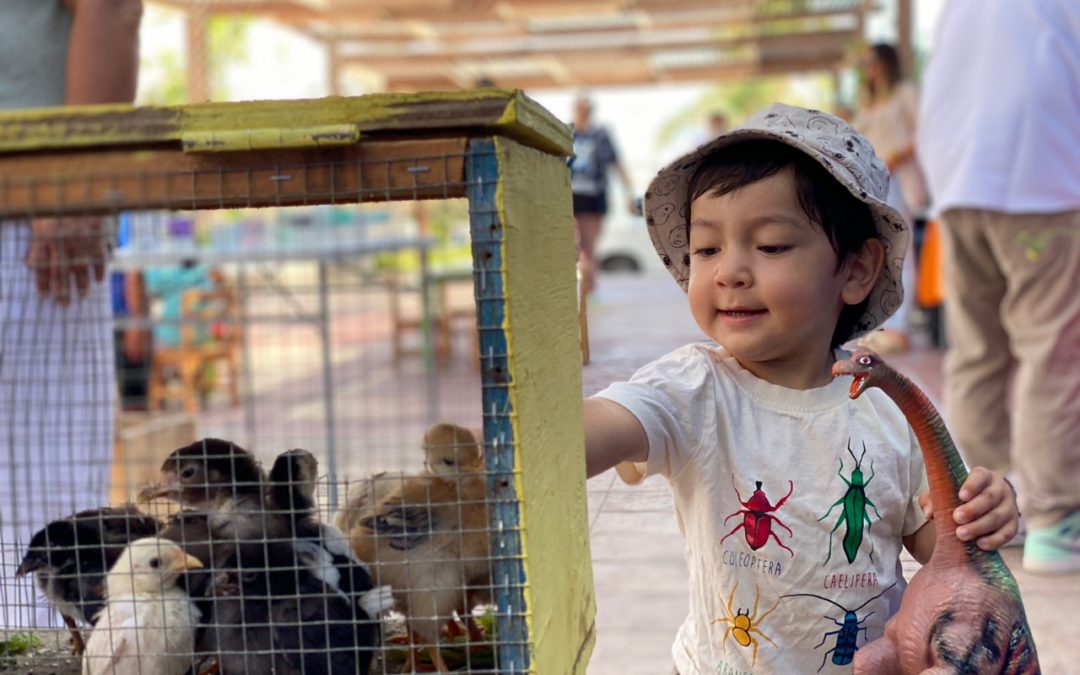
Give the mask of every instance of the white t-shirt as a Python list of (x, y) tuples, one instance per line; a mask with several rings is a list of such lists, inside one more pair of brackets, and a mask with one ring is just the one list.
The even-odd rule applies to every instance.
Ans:
[[(690, 573), (690, 612), (676, 638), (672, 653), (680, 675), (712, 673), (815, 673), (823, 662), (849, 664), (853, 651), (837, 644), (846, 610), (855, 610), (859, 623), (858, 647), (882, 635), (885, 621), (897, 610), (904, 586), (899, 557), (903, 536), (914, 533), (926, 522), (916, 498), (927, 485), (916, 439), (898, 408), (877, 389), (853, 401), (848, 398), (850, 380), (842, 377), (819, 389), (792, 390), (755, 378), (719, 346), (702, 344), (683, 347), (642, 368), (627, 382), (614, 384), (597, 395), (625, 406), (643, 425), (650, 443), (647, 463), (617, 466), (621, 478), (632, 484), (651, 474), (664, 475), (670, 482)], [(862, 485), (851, 490), (851, 503), (864, 494), (870, 504), (851, 510), (863, 527), (851, 529), (849, 549), (844, 544), (849, 529), (844, 514), (848, 482)], [(821, 596), (780, 598), (797, 592)], [(863, 480), (852, 478), (858, 466)]]
[(1066, 0), (951, 0), (943, 8), (930, 60), (924, 74), (919, 120), (918, 155), (926, 175), (936, 213), (955, 208), (976, 208), (1016, 214), (1061, 212), (1080, 209), (1080, 1)]

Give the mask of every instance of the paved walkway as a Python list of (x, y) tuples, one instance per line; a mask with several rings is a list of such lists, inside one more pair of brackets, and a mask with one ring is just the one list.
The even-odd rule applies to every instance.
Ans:
[[(611, 470), (589, 482), (591, 537), (598, 610), (596, 646), (588, 669), (589, 675), (667, 675), (673, 670), (669, 653), (673, 638), (687, 611), (687, 570), (667, 483), (655, 478), (636, 488), (625, 486)], [(583, 370), (585, 394), (594, 393), (610, 382), (630, 376), (638, 367), (676, 347), (702, 338), (686, 309), (685, 297), (668, 277), (611, 277), (602, 279), (597, 301), (590, 307), (590, 330), (593, 362)], [(1018, 580), (1038, 648), (1044, 674), (1053, 675), (1080, 675), (1080, 629), (1071, 609), (1080, 606), (1080, 575), (1041, 578), (1020, 571), (1020, 549), (1006, 549), (1003, 554)], [(940, 353), (919, 351), (889, 359), (936, 398), (941, 394)], [(913, 573), (918, 564), (909, 560), (904, 569)]]

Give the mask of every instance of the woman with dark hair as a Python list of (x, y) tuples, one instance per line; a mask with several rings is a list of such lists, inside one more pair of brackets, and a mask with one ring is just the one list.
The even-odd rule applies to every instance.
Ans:
[[(863, 89), (859, 107), (854, 116), (853, 125), (869, 140), (883, 160), (899, 188), (899, 194), (891, 192), (891, 202), (912, 221), (920, 220), (928, 204), (928, 196), (923, 176), (915, 157), (916, 123), (918, 112), (918, 94), (914, 83), (903, 79), (898, 51), (890, 44), (875, 44), (869, 48), (860, 61)], [(911, 304), (909, 299), (892, 319), (878, 332), (864, 338), (865, 345), (882, 353), (905, 351), (909, 346), (907, 314)], [(914, 288), (914, 256), (907, 255), (908, 264), (904, 272), (906, 288)]]

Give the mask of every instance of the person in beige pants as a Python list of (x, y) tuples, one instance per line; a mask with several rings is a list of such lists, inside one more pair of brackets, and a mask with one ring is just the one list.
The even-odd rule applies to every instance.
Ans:
[(1017, 475), (1020, 504), (1028, 528), (1022, 564), (1027, 571), (1046, 573), (1080, 572), (1080, 113), (1080, 4), (1072, 0), (952, 0), (944, 6), (922, 88), (918, 148), (936, 212), (940, 214), (946, 255), (945, 321), (950, 345), (945, 364), (945, 402), (947, 423), (966, 462)]
[(944, 242), (948, 262), (945, 313), (950, 345), (946, 358), (946, 400), (952, 432), (967, 461), (1004, 474), (1015, 471), (1022, 487), (1022, 509), (1029, 527), (1035, 530), (1056, 524), (1075, 510), (1080, 482), (1080, 241), (1080, 210), (1053, 214), (1009, 214), (973, 209), (956, 209), (942, 213)]

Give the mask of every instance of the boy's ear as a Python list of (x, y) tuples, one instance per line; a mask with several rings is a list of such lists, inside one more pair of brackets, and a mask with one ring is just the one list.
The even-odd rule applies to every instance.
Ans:
[(858, 304), (867, 298), (877, 281), (883, 269), (885, 254), (883, 243), (878, 238), (871, 238), (864, 243), (860, 250), (849, 255), (842, 272), (846, 276), (841, 295), (844, 304), (853, 305)]

